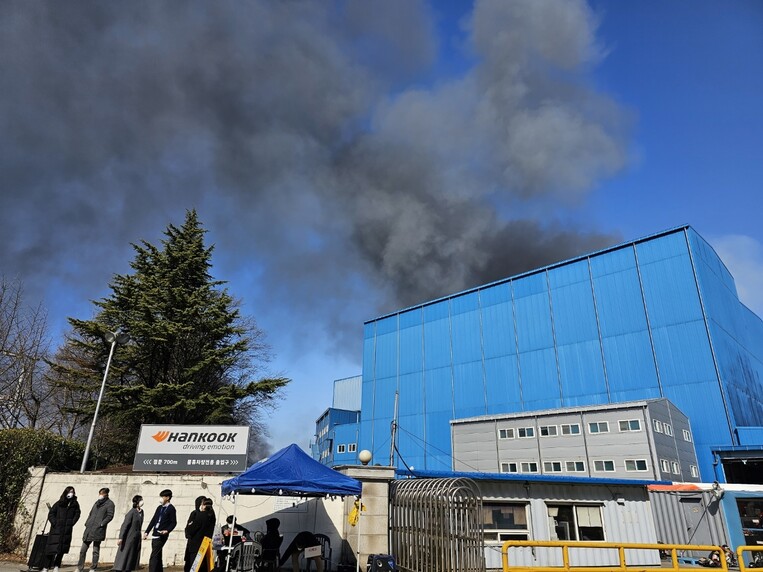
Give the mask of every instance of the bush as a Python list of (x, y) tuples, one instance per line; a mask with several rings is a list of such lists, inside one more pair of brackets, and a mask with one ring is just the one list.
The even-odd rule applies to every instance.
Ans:
[(19, 535), (14, 529), (14, 521), (23, 489), (29, 475), (28, 468), (32, 466), (46, 466), (51, 470), (75, 470), (79, 467), (84, 451), (84, 443), (57, 436), (47, 431), (31, 429), (9, 429), (0, 431), (0, 505), (8, 517), (0, 519), (0, 553), (14, 552), (20, 545)]

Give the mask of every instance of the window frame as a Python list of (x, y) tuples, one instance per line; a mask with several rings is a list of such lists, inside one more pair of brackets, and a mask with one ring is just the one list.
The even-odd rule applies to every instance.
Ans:
[(672, 474), (676, 475), (680, 475), (681, 473), (680, 463), (679, 462), (674, 460), (675, 461), (671, 461), (671, 470)]
[(346, 445), (344, 444), (337, 444), (336, 449), (336, 453), (339, 454), (344, 454), (346, 451)]
[[(573, 473), (586, 472), (586, 465), (585, 461), (565, 461), (565, 471), (568, 472)], [(571, 464), (575, 466), (574, 470), (570, 470), (569, 465)], [(577, 466), (579, 463), (583, 468), (577, 471)]]
[(661, 473), (667, 474), (671, 474), (670, 467), (670, 463), (668, 460), (664, 459), (660, 459), (660, 465)]
[[(567, 424), (561, 424), (561, 436), (572, 436), (581, 434), (580, 425), (579, 423), (571, 423)], [(573, 427), (577, 428), (577, 432), (573, 432), (572, 429)], [(568, 428), (568, 432), (565, 433), (565, 427)]]
[(693, 478), (699, 478), (699, 476), (698, 467), (695, 465), (690, 465), (690, 473)]
[(351, 453), (357, 452), (357, 443), (352, 443), (348, 444), (348, 452)]
[[(544, 425), (539, 427), (539, 433), (540, 437), (555, 437), (559, 435), (558, 429), (558, 425)], [(546, 434), (543, 433), (544, 429), (546, 430)], [(553, 433), (550, 432), (553, 428)]]
[[(616, 472), (617, 468), (614, 460), (608, 459), (599, 459), (594, 461), (593, 471), (601, 473), (604, 472)], [(610, 470), (606, 469), (607, 463), (611, 463), (612, 469)], [(597, 470), (596, 465), (597, 463), (601, 463), (602, 468)]]
[[(515, 437), (515, 431), (513, 427), (509, 428), (499, 428), (498, 431), (498, 436), (499, 440), (505, 440), (514, 439)], [(501, 432), (505, 432), (505, 436), (501, 436)]]
[[(563, 472), (563, 466), (561, 461), (543, 461), (543, 473), (559, 473)], [(553, 467), (558, 466), (558, 471)], [(551, 467), (552, 468), (547, 468), (547, 465)]]
[[(500, 473), (512, 474), (519, 473), (519, 467), (518, 463), (514, 462), (500, 462), (499, 465)], [(512, 472), (511, 468), (512, 464), (514, 466), (514, 470)], [(507, 470), (504, 470), (504, 466), (505, 466)]]
[[(507, 540), (530, 540), (530, 526), (529, 503), (515, 502), (506, 502), (494, 500), (483, 500), (481, 522), (485, 544), (498, 545), (502, 544)], [(521, 523), (515, 524), (516, 528), (489, 528), (490, 523), (485, 522), (488, 511), (499, 510), (505, 506), (515, 509), (524, 509), (524, 528)]]
[(668, 423), (663, 423), (664, 434), (668, 436), (673, 436), (673, 432), (672, 425)]
[[(520, 462), (519, 467), (520, 465), (520, 472), (526, 474), (535, 474), (539, 473), (539, 467), (538, 462), (534, 461), (526, 461), (524, 462)], [(536, 470), (531, 470), (533, 465)], [(526, 465), (528, 470), (524, 470)]]
[[(592, 422), (588, 422), (588, 430), (590, 435), (597, 435), (605, 433), (609, 433), (609, 421), (594, 421)], [(597, 427), (596, 431), (592, 431), (592, 425)], [(606, 427), (602, 430), (602, 426)]]
[[(649, 470), (648, 463), (647, 459), (625, 459), (624, 464), (626, 472), (646, 472)], [(628, 463), (633, 463), (633, 468), (628, 468)], [(639, 463), (643, 463), (643, 468), (638, 468)]]
[[(546, 509), (549, 538), (553, 540), (572, 541), (583, 540), (586, 534), (594, 533), (601, 538), (587, 539), (593, 541), (606, 541), (606, 531), (604, 527), (603, 505), (594, 503), (576, 503), (550, 502), (546, 501)], [(591, 509), (597, 509), (594, 513), (598, 522), (591, 526), (583, 526), (581, 521), (584, 514), (586, 519), (590, 519)], [(558, 538), (560, 530), (565, 530), (571, 538), (563, 539)], [(558, 518), (565, 515), (564, 519)], [(585, 509), (585, 513), (580, 509)], [(560, 523), (564, 523), (563, 528)]]
[[(636, 418), (637, 419), (628, 419), (618, 420), (618, 424), (619, 432), (638, 432), (642, 431), (641, 420)], [(627, 425), (625, 429), (621, 428), (623, 423)], [(632, 423), (636, 423), (636, 428), (632, 428)]]
[[(535, 427), (531, 426), (527, 426), (525, 427), (521, 427), (517, 428), (516, 434), (518, 439), (530, 439), (535, 438)], [(526, 434), (522, 435), (523, 431)]]
[(682, 431), (684, 440), (687, 442), (693, 442), (691, 431), (687, 429), (683, 429)]
[(657, 433), (664, 433), (663, 430), (663, 424), (660, 420), (656, 419), (653, 419), (653, 423), (654, 431)]

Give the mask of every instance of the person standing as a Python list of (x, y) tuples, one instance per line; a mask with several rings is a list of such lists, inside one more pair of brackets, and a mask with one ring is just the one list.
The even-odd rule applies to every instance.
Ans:
[(195, 557), (196, 552), (191, 553), (192, 546), (191, 539), (195, 531), (194, 523), (202, 509), (202, 504), (206, 497), (202, 495), (195, 499), (195, 509), (190, 513), (184, 531), (185, 537), (187, 541), (184, 557), (184, 572), (188, 572), (190, 565)]
[(97, 568), (99, 560), (101, 542), (105, 539), (107, 526), (114, 516), (115, 508), (114, 503), (109, 498), (109, 488), (104, 487), (99, 490), (99, 497), (92, 507), (85, 524), (85, 530), (83, 536), (83, 543), (80, 551), (79, 560), (77, 566), (77, 572), (83, 572), (87, 552), (91, 544), (93, 545), (92, 564), (90, 568), (90, 572), (95, 572)]
[[(308, 531), (303, 531), (298, 533), (291, 542), (282, 556), (279, 563), (279, 567), (283, 567), (286, 561), (291, 557), (293, 572), (299, 572), (299, 556), (306, 548), (311, 547), (320, 546), (320, 542), (314, 534)], [(316, 563), (317, 572), (323, 572), (324, 568), (321, 556), (311, 557)]]
[[(211, 544), (211, 540), (215, 530), (216, 516), (212, 507), (213, 503), (212, 499), (208, 498), (204, 498), (201, 503), (198, 511), (194, 511), (191, 516), (192, 518), (187, 525), (185, 530), (188, 540), (185, 555), (185, 561), (184, 572), (189, 572), (197, 555), (205, 537), (210, 538), (210, 550), (212, 549)], [(201, 562), (200, 572), (211, 572), (206, 569), (205, 560)]]
[(132, 500), (132, 508), (126, 515), (123, 523), (120, 529), (119, 538), (117, 542), (118, 547), (113, 568), (114, 572), (131, 572), (137, 568), (142, 543), (141, 539), (142, 535), (142, 527), (144, 519), (143, 502), (143, 498), (139, 495), (135, 495)]
[(149, 560), (148, 572), (163, 572), (162, 550), (168, 538), (168, 536), (177, 525), (176, 512), (175, 507), (171, 504), (172, 494), (172, 490), (166, 489), (160, 492), (162, 503), (156, 510), (145, 531), (144, 539), (148, 538), (150, 532), (152, 535), (151, 552)]
[(42, 572), (47, 572), (50, 567), (54, 572), (58, 572), (64, 554), (68, 553), (71, 545), (73, 525), (79, 520), (81, 512), (74, 487), (68, 486), (64, 490), (60, 498), (50, 509), (48, 515), (48, 520), (51, 524), (51, 529), (48, 537), (45, 551), (46, 557), (46, 563)]

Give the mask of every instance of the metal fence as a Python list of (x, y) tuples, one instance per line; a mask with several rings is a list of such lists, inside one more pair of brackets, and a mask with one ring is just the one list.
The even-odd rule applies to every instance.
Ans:
[(394, 481), (391, 486), (390, 497), (390, 519), (391, 549), (401, 572), (485, 572), (481, 495), (475, 482), (467, 478), (416, 478)]

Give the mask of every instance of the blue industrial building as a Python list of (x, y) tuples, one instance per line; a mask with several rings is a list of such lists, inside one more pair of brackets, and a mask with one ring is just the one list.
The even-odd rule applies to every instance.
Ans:
[(365, 323), (359, 449), (372, 450), (374, 463), (388, 463), (390, 446), (390, 426), (397, 406), (397, 464), (424, 470), (452, 470), (450, 420), (488, 414), (539, 410), (666, 397), (690, 418), (702, 480), (755, 483), (761, 480), (763, 432), (763, 321), (739, 301), (732, 276), (709, 244), (688, 225), (385, 315)]
[(330, 466), (353, 464), (357, 463), (359, 422), (361, 401), (361, 375), (340, 379), (334, 381), (332, 406), (325, 410), (316, 421), (316, 432), (314, 440), (310, 446), (312, 457), (325, 465)]

